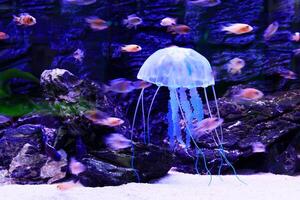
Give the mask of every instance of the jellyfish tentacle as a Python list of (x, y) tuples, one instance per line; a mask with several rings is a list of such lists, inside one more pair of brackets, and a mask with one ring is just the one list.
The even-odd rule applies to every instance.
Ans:
[(182, 144), (184, 144), (182, 139), (180, 126), (179, 125), (180, 121), (179, 112), (179, 106), (176, 100), (176, 97), (177, 93), (176, 89), (170, 88), (169, 87), (170, 95), (170, 101), (169, 99), (171, 110), (172, 124), (171, 124), (168, 126), (172, 125), (173, 133), (169, 136), (174, 138), (176, 136), (177, 141)]
[[(191, 132), (191, 135), (195, 135), (193, 133), (193, 126), (192, 122), (193, 120), (193, 116), (191, 106), (189, 101), (187, 97), (186, 91), (187, 90), (183, 88), (179, 88), (179, 97), (181, 105), (182, 108), (185, 115), (185, 119), (184, 123), (186, 124), (186, 129), (188, 125)], [(190, 147), (191, 139), (189, 134), (186, 134), (186, 146), (189, 147)]]
[(147, 133), (148, 141), (146, 142), (150, 143), (150, 116), (153, 104), (158, 92), (160, 88), (160, 86), (158, 86), (157, 90), (156, 90), (151, 102), (148, 112), (147, 119)]
[[(228, 166), (230, 166), (230, 167), (233, 171), (233, 172), (236, 177), (241, 183), (246, 184), (245, 182), (241, 180), (237, 174), (237, 173), (234, 167), (227, 158), (225, 154), (225, 153), (222, 142), (221, 141), (218, 135), (217, 129), (214, 130), (219, 144), (220, 149), (218, 150), (221, 155), (221, 159), (225, 158), (224, 159), (225, 161)], [(205, 97), (207, 105), (209, 112), (210, 117), (212, 117), (212, 115), (210, 107), (208, 100), (206, 89), (204, 88)], [(218, 174), (220, 175), (222, 166), (220, 166)], [(223, 162), (221, 162), (221, 165), (223, 165)]]
[[(210, 171), (207, 166), (206, 161), (205, 155), (201, 149), (198, 145), (195, 140), (191, 134), (189, 127), (188, 125), (187, 128), (187, 132), (190, 136), (192, 141), (199, 152), (201, 153), (203, 158), (204, 166), (207, 172), (210, 176), (210, 180), (208, 185), (210, 185), (212, 181), (212, 175)], [(182, 107), (181, 107), (179, 98), (176, 92), (176, 97), (180, 112), (184, 121), (186, 121)], [(195, 170), (198, 171), (198, 168)]]
[(191, 88), (190, 91), (191, 100), (191, 104), (193, 108), (193, 118), (198, 119), (196, 120), (200, 122), (204, 118), (203, 107), (202, 101), (200, 97), (196, 88)]
[(131, 138), (130, 136), (131, 142), (131, 149), (132, 153), (131, 160), (131, 168), (133, 169), (136, 176), (138, 182), (140, 182), (140, 177), (137, 171), (134, 166), (135, 155), (134, 151), (133, 134), (136, 118), (137, 113), (141, 99), (143, 95), (144, 91), (144, 89), (142, 89), (140, 94), (138, 98), (137, 104), (135, 110), (133, 120), (131, 132)]
[(144, 87), (141, 92), (142, 94), (141, 100), (142, 108), (142, 113), (143, 127), (144, 142), (144, 144), (147, 144), (146, 133), (146, 123), (145, 116), (144, 101)]
[(175, 134), (173, 129), (174, 125), (172, 118), (173, 113), (172, 110), (171, 104), (171, 100), (169, 100), (168, 105), (168, 112), (167, 116), (168, 122), (168, 134), (170, 146), (171, 149), (175, 148), (174, 147), (174, 134)]
[[(214, 86), (212, 84), (212, 89), (214, 97), (215, 105), (216, 105), (217, 115), (219, 119), (221, 118), (220, 115), (219, 107), (217, 101), (217, 97)], [(222, 144), (223, 142), (223, 134), (222, 123), (220, 126), (221, 140)]]

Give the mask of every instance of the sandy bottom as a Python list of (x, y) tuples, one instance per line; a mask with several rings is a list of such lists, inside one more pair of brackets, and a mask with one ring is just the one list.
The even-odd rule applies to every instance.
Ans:
[(78, 186), (62, 191), (57, 189), (57, 185), (10, 185), (0, 186), (0, 199), (3, 200), (118, 200), (205, 200), (267, 200), (300, 200), (300, 176), (292, 177), (281, 175), (266, 174), (246, 175), (239, 176), (246, 184), (239, 182), (236, 177), (231, 175), (219, 177), (214, 175), (212, 182), (208, 187), (209, 180), (208, 176), (193, 175), (174, 172), (169, 172), (169, 175), (159, 180), (152, 184), (142, 184), (132, 183), (120, 186), (113, 187), (89, 188)]

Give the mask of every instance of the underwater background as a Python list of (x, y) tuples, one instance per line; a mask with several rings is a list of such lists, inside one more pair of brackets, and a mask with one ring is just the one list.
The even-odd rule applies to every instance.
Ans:
[[(239, 173), (266, 172), (294, 175), (300, 171), (300, 82), (297, 74), (300, 74), (300, 41), (291, 39), (300, 29), (300, 0), (223, 0), (211, 7), (208, 0), (199, 6), (185, 0), (98, 0), (86, 5), (77, 4), (72, 1), (44, 0), (0, 0), (0, 31), (9, 34), (8, 38), (0, 40), (0, 115), (0, 183), (50, 183), (73, 179), (86, 186), (118, 185), (130, 182), (146, 182), (164, 176), (172, 167), (179, 171), (196, 174), (230, 174), (234, 173), (230, 162)], [(134, 90), (127, 92), (107, 92), (106, 87), (110, 81), (120, 78), (137, 81), (137, 75), (145, 60), (156, 51), (173, 45), (194, 49), (210, 61), (213, 72), (221, 117), (223, 118), (224, 150), (228, 163), (224, 161), (211, 135), (207, 134), (196, 141), (205, 156), (207, 167), (202, 162), (203, 155), (199, 157), (197, 151), (180, 146), (170, 149), (168, 143), (168, 109), (169, 91), (162, 87), (153, 104), (150, 121), (151, 144), (144, 144), (143, 138), (145, 134), (141, 112), (137, 114), (135, 128), (131, 127), (140, 90)], [(135, 141), (133, 152), (131, 146), (119, 149), (109, 149), (106, 138), (113, 133), (117, 133)], [(121, 126), (102, 125), (97, 122), (86, 113), (96, 110), (124, 120)], [(255, 88), (265, 95), (259, 101), (237, 102), (232, 97), (246, 88)], [(159, 23), (166, 17), (177, 19), (177, 23), (187, 25), (190, 29), (187, 33), (170, 33), (167, 28)], [(254, 29), (244, 34), (226, 34), (221, 28), (235, 23), (248, 24)], [(36, 24), (30, 26), (18, 25), (13, 19), (13, 15), (17, 16), (23, 13), (28, 13), (36, 19)], [(109, 27), (99, 30), (93, 30), (87, 21), (90, 16), (95, 16), (106, 21)], [(241, 59), (246, 63), (240, 73), (228, 73), (228, 63), (235, 58)], [(129, 28), (122, 21), (134, 13), (143, 20), (137, 27)], [(149, 109), (156, 87), (151, 86), (144, 90), (145, 108)], [(84, 166), (84, 170), (74, 174), (70, 168), (72, 158), (76, 158), (77, 162)], [(275, 22), (278, 24), (277, 30), (267, 40), (264, 36), (269, 25)], [(138, 45), (143, 49), (136, 52), (123, 52), (122, 47), (130, 44)], [(216, 111), (213, 93), (209, 90), (208, 95), (212, 110)], [(83, 53), (81, 61), (74, 56), (75, 51)], [(205, 100), (203, 92), (198, 89), (201, 99)], [(204, 115), (208, 115), (207, 105), (204, 105)]]

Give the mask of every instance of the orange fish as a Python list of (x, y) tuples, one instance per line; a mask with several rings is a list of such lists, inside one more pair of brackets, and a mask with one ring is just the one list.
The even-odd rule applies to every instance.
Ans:
[(201, 121), (196, 123), (194, 128), (194, 132), (198, 135), (196, 136), (201, 136), (202, 134), (209, 133), (214, 130), (221, 125), (224, 121), (222, 118), (218, 118), (212, 117), (214, 118), (208, 118), (204, 119)]
[(114, 126), (118, 126), (124, 123), (125, 122), (121, 119), (114, 117), (108, 117), (107, 114), (98, 110), (89, 110), (91, 111), (86, 111), (84, 114), (84, 116), (95, 124), (107, 126), (114, 127)]
[(129, 52), (133, 53), (134, 52), (138, 52), (142, 50), (141, 46), (134, 44), (129, 44), (131, 45), (126, 45), (122, 47), (121, 46), (121, 51), (124, 52)]
[(22, 13), (18, 16), (13, 15), (13, 21), (14, 21), (18, 24), (16, 25), (32, 26), (36, 24), (36, 19), (32, 16), (27, 13)]
[(131, 84), (136, 88), (134, 89), (144, 89), (150, 87), (152, 84), (148, 82), (141, 80), (140, 81), (136, 81)]
[(0, 40), (5, 40), (9, 38), (9, 35), (3, 32), (0, 32)]
[(88, 17), (90, 18), (86, 18), (86, 22), (89, 23), (91, 29), (96, 30), (94, 31), (98, 31), (106, 29), (109, 27), (109, 23), (108, 22), (97, 17)]
[(75, 187), (82, 186), (81, 184), (77, 183), (70, 182), (67, 182), (63, 183), (57, 184), (57, 186), (56, 186), (58, 190), (65, 191), (71, 189)]
[(297, 42), (299, 42), (300, 40), (300, 33), (299, 32), (295, 32), (291, 37), (291, 40)]
[(188, 34), (190, 32), (191, 28), (189, 26), (185, 25), (175, 25), (171, 26), (168, 26), (167, 32), (171, 32), (171, 34)]
[(98, 124), (111, 127), (119, 126), (123, 124), (124, 122), (125, 121), (119, 118), (113, 117), (109, 117), (98, 121)]
[(138, 25), (142, 24), (143, 22), (143, 20), (135, 14), (131, 14), (133, 15), (130, 15), (127, 17), (128, 18), (123, 20), (123, 24), (127, 26), (126, 27), (130, 29), (134, 27), (136, 29)]
[(239, 100), (249, 101), (253, 101), (261, 99), (264, 95), (261, 91), (254, 88), (245, 88), (247, 89), (242, 89), (237, 93), (239, 94), (234, 95), (234, 99)]
[(251, 25), (240, 23), (236, 23), (234, 24), (230, 24), (232, 25), (222, 27), (222, 31), (226, 31), (227, 34), (235, 34), (239, 35), (251, 32), (253, 29), (253, 27), (249, 26)]

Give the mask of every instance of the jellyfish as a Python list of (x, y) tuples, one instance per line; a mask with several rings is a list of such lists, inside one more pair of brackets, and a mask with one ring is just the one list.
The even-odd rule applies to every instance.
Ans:
[[(201, 155), (207, 173), (211, 175), (210, 171), (207, 166), (205, 156), (202, 150), (197, 144), (193, 136), (193, 120), (200, 121), (204, 119), (203, 104), (197, 89), (198, 87), (203, 89), (209, 115), (212, 119), (213, 116), (208, 99), (207, 88), (211, 86), (217, 111), (217, 118), (220, 119), (220, 114), (218, 106), (216, 93), (214, 88), (215, 82), (213, 73), (209, 61), (203, 56), (194, 50), (192, 49), (175, 46), (171, 46), (157, 51), (150, 56), (144, 63), (140, 69), (137, 76), (138, 79), (151, 83), (157, 86), (156, 90), (153, 97), (148, 110), (147, 117), (144, 124), (147, 133), (145, 136), (150, 143), (150, 128), (149, 124), (152, 107), (156, 97), (161, 87), (167, 87), (169, 90), (168, 115), (167, 113), (168, 123), (168, 136), (170, 145), (170, 149), (174, 147), (175, 141), (186, 146), (186, 148), (190, 148), (193, 143), (196, 150), (196, 155)], [(220, 174), (223, 163), (223, 159), (233, 170), (236, 175), (235, 169), (226, 157), (222, 146), (223, 140), (223, 133), (221, 125), (218, 130), (215, 128), (213, 136), (215, 142), (219, 148), (220, 157), (222, 161), (219, 168), (219, 172)], [(139, 105), (144, 91), (142, 90), (138, 99), (133, 119), (132, 130), (134, 126)], [(181, 118), (185, 124), (185, 138), (182, 137), (182, 132), (180, 126), (180, 122)], [(198, 163), (195, 170), (198, 172)], [(143, 111), (144, 113), (144, 107), (142, 104)], [(198, 162), (198, 158), (197, 156), (196, 162)]]

